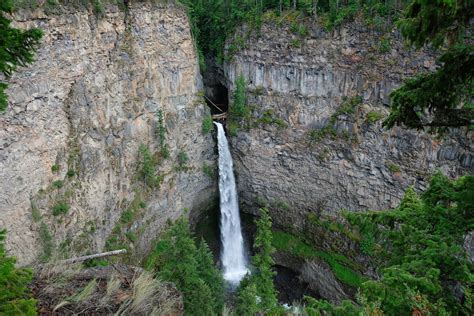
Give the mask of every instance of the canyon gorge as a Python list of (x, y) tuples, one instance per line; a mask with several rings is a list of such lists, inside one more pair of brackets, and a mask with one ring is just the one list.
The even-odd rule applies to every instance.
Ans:
[[(325, 259), (327, 254), (342, 253), (352, 262), (346, 265), (362, 279), (378, 278), (377, 267), (361, 249), (359, 236), (354, 235), (343, 214), (396, 209), (409, 188), (420, 194), (428, 189), (432, 175), (439, 170), (451, 180), (474, 172), (474, 136), (472, 128), (452, 128), (441, 136), (422, 130), (407, 129), (399, 126), (389, 129), (381, 125), (390, 113), (390, 93), (411, 76), (436, 70), (439, 53), (428, 47), (418, 50), (407, 47), (396, 27), (381, 35), (357, 19), (329, 31), (317, 22), (306, 23), (304, 35), (281, 17), (265, 15), (258, 31), (247, 25), (239, 25), (225, 44), (225, 59), (206, 56), (206, 68), (200, 66), (200, 56), (186, 9), (172, 1), (154, 2), (126, 1), (126, 9), (108, 3), (101, 14), (94, 13), (91, 7), (58, 6), (52, 14), (43, 8), (21, 9), (9, 15), (17, 29), (40, 28), (44, 34), (32, 64), (22, 67), (9, 78), (9, 107), (0, 117), (0, 229), (7, 229), (5, 248), (20, 266), (125, 248), (129, 251), (123, 262), (141, 267), (158, 238), (172, 222), (184, 216), (199, 237), (219, 228), (214, 217), (218, 217), (219, 183), (217, 132), (211, 119), (213, 113), (225, 127), (232, 157), (246, 249), (252, 255), (251, 243), (256, 231), (254, 222), (263, 206), (268, 208), (277, 242), (295, 236), (323, 254), (315, 257), (299, 256), (282, 241), (273, 256), (280, 301), (290, 303), (308, 294), (339, 305), (345, 299), (356, 300), (357, 287), (343, 278), (333, 267), (343, 265), (344, 260)], [(230, 117), (239, 78), (244, 77), (246, 100), (250, 115), (238, 119)], [(472, 262), (474, 255), (474, 233), (465, 235), (464, 248)], [(215, 253), (220, 249), (219, 241), (206, 240)], [(244, 265), (239, 263), (239, 281), (245, 275)], [(380, 47), (381, 37), (390, 47)]]

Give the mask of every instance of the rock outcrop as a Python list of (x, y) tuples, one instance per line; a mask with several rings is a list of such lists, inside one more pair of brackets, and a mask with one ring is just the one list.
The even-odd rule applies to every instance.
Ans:
[[(274, 23), (264, 24), (259, 36), (247, 38), (244, 48), (235, 54), (224, 66), (228, 86), (233, 89), (237, 77), (241, 74), (246, 78), (249, 90), (249, 101), (258, 127), (240, 131), (232, 140), (240, 199), (246, 211), (254, 213), (259, 200), (265, 200), (277, 206), (271, 209), (275, 225), (291, 230), (302, 231), (308, 213), (333, 213), (343, 209), (354, 211), (372, 209), (377, 210), (395, 207), (408, 186), (413, 186), (418, 190), (424, 190), (431, 173), (438, 169), (453, 177), (474, 170), (474, 145), (472, 132), (454, 130), (441, 141), (426, 133), (398, 128), (385, 130), (380, 123), (388, 114), (389, 93), (407, 77), (420, 71), (433, 70), (436, 66), (433, 54), (427, 51), (410, 51), (403, 47), (401, 38), (394, 32), (383, 37), (391, 46), (380, 48), (378, 34), (355, 22), (329, 34), (316, 25), (311, 27), (306, 39), (293, 34), (289, 26), (278, 26)], [(360, 97), (360, 104), (343, 109), (344, 98), (356, 98)], [(245, 37), (246, 29), (235, 35)]]
[[(145, 251), (168, 219), (177, 218), (185, 209), (196, 210), (206, 206), (208, 200), (216, 196), (216, 183), (202, 172), (202, 166), (215, 164), (214, 143), (211, 136), (203, 136), (201, 132), (202, 119), (210, 111), (196, 93), (203, 89), (197, 58), (186, 14), (181, 8), (171, 5), (131, 4), (126, 13), (113, 6), (107, 6), (101, 17), (84, 8), (61, 7), (57, 13), (47, 15), (41, 10), (14, 14), (15, 25), (22, 28), (39, 27), (45, 31), (35, 63), (18, 72), (11, 78), (8, 92), (10, 103), (7, 113), (0, 115), (0, 228), (8, 229), (6, 248), (24, 264), (32, 262), (44, 247), (60, 246), (81, 253), (102, 249), (108, 237), (124, 211), (139, 199), (140, 214), (135, 214), (125, 230), (132, 233), (138, 251)], [(148, 145), (155, 161), (160, 161), (156, 172), (163, 179), (158, 189), (146, 189), (139, 177), (140, 159), (138, 151), (140, 144)], [(164, 144), (169, 150), (169, 158), (160, 157), (160, 137), (164, 135)], [(164, 134), (160, 131), (159, 115), (163, 117)], [(52, 209), (59, 204), (54, 217)]]

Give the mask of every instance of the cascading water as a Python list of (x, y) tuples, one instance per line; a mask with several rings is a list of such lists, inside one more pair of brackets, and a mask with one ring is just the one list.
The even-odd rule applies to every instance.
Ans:
[(238, 284), (248, 271), (247, 266), (247, 261), (244, 250), (243, 237), (242, 237), (237, 195), (234, 175), (233, 170), (233, 164), (226, 136), (222, 124), (215, 122), (218, 130), (219, 171), (219, 180), (220, 202), (221, 218), (220, 225), (222, 248), (221, 258), (224, 271), (224, 279), (233, 284)]

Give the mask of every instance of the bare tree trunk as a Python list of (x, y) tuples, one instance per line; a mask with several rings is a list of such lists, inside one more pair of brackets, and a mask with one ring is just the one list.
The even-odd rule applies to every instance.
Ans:
[(81, 262), (92, 259), (99, 258), (116, 255), (123, 254), (127, 252), (126, 249), (119, 249), (121, 250), (116, 250), (107, 252), (84, 256), (72, 258), (63, 261), (60, 263), (66, 264), (70, 264), (74, 263)]

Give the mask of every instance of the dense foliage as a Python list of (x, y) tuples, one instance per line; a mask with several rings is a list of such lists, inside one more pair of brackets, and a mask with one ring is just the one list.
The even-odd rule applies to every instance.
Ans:
[(384, 124), (389, 127), (396, 125), (404, 125), (411, 128), (421, 128), (428, 126), (438, 130), (442, 127), (468, 126), (474, 123), (474, 106), (471, 99), (474, 94), (474, 47), (471, 41), (465, 39), (470, 36), (466, 32), (470, 21), (474, 16), (474, 2), (463, 0), (449, 0), (439, 1), (413, 0), (405, 12), (404, 19), (400, 20), (398, 25), (403, 35), (408, 42), (419, 48), (426, 44), (430, 44), (436, 48), (443, 47), (445, 51), (438, 60), (440, 67), (434, 72), (420, 75), (409, 79), (399, 88), (392, 92), (392, 109), (390, 115)]
[[(264, 17), (264, 13), (269, 10), (274, 10), (277, 16), (284, 15), (284, 11), (289, 10), (299, 11), (302, 16), (321, 16), (324, 25), (329, 28), (351, 19), (361, 12), (365, 14), (370, 25), (381, 26), (387, 18), (397, 15), (400, 8), (404, 7), (407, 0), (348, 0), (344, 1), (336, 0), (263, 0), (259, 1), (251, 0), (180, 0), (179, 2), (187, 7), (190, 16), (193, 34), (196, 40), (200, 54), (201, 66), (204, 67), (204, 55), (215, 56), (221, 61), (224, 57), (223, 52), (226, 39), (234, 34), (235, 27), (245, 22), (252, 29), (258, 31)], [(295, 29), (304, 35), (304, 28), (294, 25)]]
[(464, 236), (474, 229), (474, 176), (463, 176), (453, 182), (439, 172), (433, 176), (429, 189), (419, 197), (410, 187), (397, 209), (383, 212), (369, 212), (358, 214), (347, 214), (349, 221), (360, 229), (365, 246), (363, 250), (373, 258), (375, 265), (379, 267), (379, 279), (365, 282), (359, 288), (358, 305), (346, 303), (337, 307), (326, 302), (309, 299), (309, 309), (314, 311), (315, 316), (318, 312), (329, 311), (337, 315), (337, 311), (344, 311), (343, 315), (357, 315), (364, 310), (383, 312), (388, 315), (445, 315), (472, 314), (473, 265), (469, 262), (462, 247)]
[(11, 12), (13, 9), (13, 2), (10, 0), (2, 0), (0, 3), (0, 74), (4, 77), (0, 79), (0, 113), (6, 110), (8, 103), (6, 92), (8, 85), (6, 81), (11, 74), (16, 71), (18, 67), (25, 66), (33, 61), (34, 52), (37, 47), (42, 36), (42, 31), (38, 29), (31, 29), (26, 31), (11, 27), (11, 21), (5, 17), (5, 13)]
[(207, 245), (202, 240), (197, 247), (195, 240), (191, 234), (187, 220), (180, 218), (165, 232), (161, 239), (156, 244), (147, 261), (147, 267), (155, 271), (162, 280), (173, 282), (184, 296), (184, 301), (185, 313), (191, 315), (214, 315), (219, 314), (223, 307), (223, 280), (220, 273), (213, 263), (213, 257)]
[(260, 217), (256, 222), (257, 229), (254, 244), (255, 254), (252, 259), (255, 270), (253, 274), (242, 281), (238, 296), (238, 315), (255, 315), (256, 310), (266, 313), (275, 313), (277, 306), (277, 293), (273, 283), (273, 278), (275, 274), (272, 267), (275, 263), (271, 255), (275, 252), (272, 242), (272, 221), (266, 208), (260, 208)]
[(36, 315), (36, 301), (30, 298), (28, 294), (29, 291), (27, 287), (32, 278), (32, 271), (27, 269), (19, 269), (15, 268), (15, 258), (7, 256), (4, 245), (5, 233), (3, 229), (0, 233), (0, 315)]

